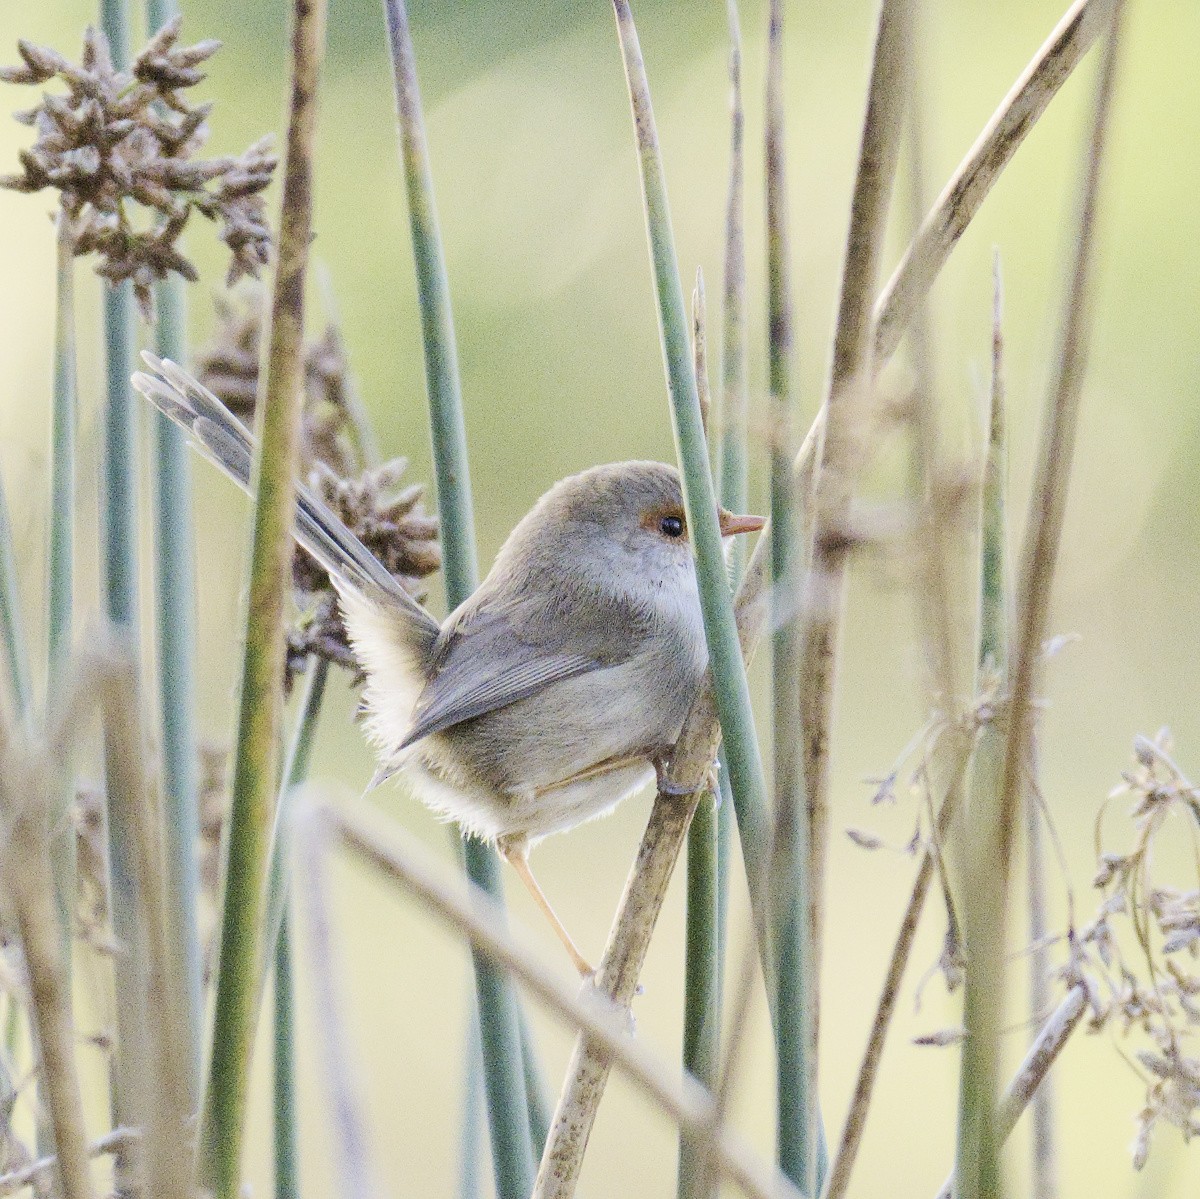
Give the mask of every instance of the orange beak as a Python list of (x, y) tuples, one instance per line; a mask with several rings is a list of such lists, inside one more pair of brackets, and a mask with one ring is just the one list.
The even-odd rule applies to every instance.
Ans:
[(752, 515), (734, 515), (722, 509), (719, 515), (719, 524), (721, 535), (724, 537), (757, 531), (763, 528), (766, 522), (764, 517)]

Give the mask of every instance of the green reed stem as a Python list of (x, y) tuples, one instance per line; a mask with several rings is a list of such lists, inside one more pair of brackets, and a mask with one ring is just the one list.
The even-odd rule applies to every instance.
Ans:
[(717, 707), (728, 762), (730, 779), (761, 932), (766, 928), (761, 889), (763, 875), (756, 869), (767, 841), (766, 788), (721, 542), (716, 496), (710, 469), (682, 290), (673, 241), (665, 181), (646, 74), (635, 25), (627, 0), (613, 0), (634, 121), (656, 294), (660, 331), (677, 452), (680, 462), (689, 531), (697, 563), (698, 584)]
[[(687, 838), (687, 911), (683, 1062), (689, 1072), (712, 1089), (716, 1083), (721, 1035), (733, 802), (723, 747), (720, 752), (717, 794), (699, 802)], [(715, 449), (722, 505), (737, 513), (746, 510), (746, 435), (748, 391), (745, 310), (744, 191), (744, 116), (741, 81), (742, 44), (737, 1), (727, 0), (731, 130), (730, 167), (725, 224), (725, 249), (723, 289), (723, 362), (718, 414), (708, 427)], [(689, 1140), (679, 1137), (678, 1195), (683, 1199), (696, 1195), (703, 1182), (704, 1171)], [(741, 576), (746, 554), (743, 539), (735, 538), (730, 550), (730, 568), (734, 581)]]
[(325, 49), (325, 0), (297, 0), (292, 16), (290, 109), (266, 376), (259, 408), (261, 440), (255, 467), (255, 508), (244, 660), (225, 869), (225, 890), (210, 1061), (200, 1139), (200, 1182), (219, 1199), (236, 1199), (241, 1189), (241, 1158), (251, 1057), (260, 989), (260, 970), (271, 823), (277, 793), (284, 654), (282, 605), (289, 590), (303, 382), (303, 326), (305, 280), (312, 229), (312, 183), (318, 77)]
[(777, 1062), (777, 1153), (781, 1171), (808, 1195), (816, 1191), (816, 1128), (808, 1048), (814, 1034), (809, 938), (808, 834), (801, 742), (800, 683), (802, 637), (797, 600), (804, 568), (798, 495), (792, 465), (795, 408), (793, 306), (790, 274), (784, 129), (782, 0), (771, 0), (769, 19), (765, 141), (769, 357), (769, 382), (772, 410), (771, 467), (771, 572), (774, 799), (775, 816), (770, 888), (777, 970), (775, 1037)]
[(274, 1015), (273, 1042), (273, 1158), (274, 1193), (277, 1199), (297, 1199), (300, 1193), (299, 1180), (299, 1143), (295, 1091), (294, 1010), (290, 920), (285, 913), (275, 942), (273, 982)]
[[(104, 456), (102, 490), (102, 569), (106, 613), (136, 660), (138, 640), (138, 600), (136, 430), (131, 384), (136, 336), (132, 284), (127, 281), (103, 289), (106, 360), (106, 401), (104, 411)], [(146, 943), (141, 931), (137, 890), (135, 829), (128, 824), (132, 808), (118, 792), (121, 778), (114, 745), (105, 733), (106, 808), (109, 858), (109, 898), (114, 938), (135, 956)], [(135, 1123), (131, 1048), (141, 1036), (137, 983), (145, 964), (134, 961), (115, 971), (116, 1047), (113, 1057), (115, 1123), (130, 1125)], [(130, 63), (130, 20), (127, 0), (101, 0), (101, 27), (108, 40), (114, 68), (122, 70)]]
[[(457, 355), (448, 282), (441, 242), (411, 34), (403, 0), (384, 0), (394, 79), (402, 161), (405, 177), (422, 325), (438, 510), (443, 550), (443, 565), (448, 607), (453, 610), (474, 591), (478, 578), (469, 470)], [(485, 955), (473, 950), (495, 1178), (500, 1199), (526, 1199), (534, 1183), (534, 1164), (517, 999), (508, 979)], [(474, 839), (466, 839), (463, 848), (468, 876), (499, 901), (503, 893), (498, 857), (490, 847)]]
[(275, 1192), (277, 1199), (295, 1199), (299, 1195), (298, 1162), (299, 1138), (295, 1094), (293, 988), (290, 930), (291, 924), (288, 910), (291, 796), (307, 780), (330, 666), (326, 659), (316, 659), (311, 665), (301, 702), (299, 715), (282, 772), (283, 781), (276, 805), (267, 888), (263, 965), (259, 969), (264, 984), (268, 964), (273, 964), (273, 1112)]
[[(190, 1050), (192, 1098), (199, 1102), (204, 1017), (198, 919), (199, 876), (195, 848), (198, 838), (195, 694), (195, 568), (192, 529), (191, 461), (182, 430), (160, 413), (154, 415), (155, 459), (155, 566), (160, 714), (162, 737), (166, 881), (171, 900), (167, 910), (170, 964), (182, 996)], [(187, 310), (183, 279), (173, 274), (156, 286), (155, 344), (158, 355), (184, 365), (187, 358)], [(151, 35), (178, 14), (177, 0), (147, 0), (147, 26)]]

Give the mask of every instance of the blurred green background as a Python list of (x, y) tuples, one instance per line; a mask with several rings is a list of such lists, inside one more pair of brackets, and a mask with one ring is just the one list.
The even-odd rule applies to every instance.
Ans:
[[(414, 0), (411, 10), (460, 344), (482, 557), (488, 561), (512, 525), (556, 478), (598, 461), (673, 456), (627, 104), (609, 6), (601, 0), (473, 0), (468, 5)], [(1048, 671), (1043, 785), (1063, 842), (1082, 920), (1091, 911), (1092, 820), (1128, 759), (1132, 735), (1171, 725), (1183, 767), (1199, 775), (1200, 527), (1197, 505), (1200, 271), (1196, 184), (1200, 176), (1200, 10), (1186, 0), (1131, 3), (1103, 206), (1092, 357), (1051, 625), (1079, 636)], [(333, 3), (319, 138), (315, 253), (332, 278), (354, 367), (388, 453), (409, 456), (411, 478), (430, 477), (420, 339), (381, 13), (373, 0)], [(378, 1178), (387, 1194), (451, 1195), (455, 1186), (468, 975), (465, 951), (425, 914), (366, 876), (343, 866), (335, 873), (339, 964)], [(1029, 138), (943, 272), (932, 298), (936, 369), (951, 447), (974, 452), (988, 358), (992, 247), (1004, 256), (1015, 545), (1057, 325), (1072, 199), (1093, 64), (1089, 59)], [(824, 377), (875, 5), (855, 0), (841, 5), (789, 5), (786, 59), (791, 212), (804, 421), (814, 412)], [(47, 504), (53, 267), (50, 197), (0, 194), (0, 463), (13, 512), (30, 633), (39, 646)], [(704, 267), (716, 340), (728, 147), (724, 5), (641, 0), (635, 7), (656, 104), (683, 275)], [(924, 717), (909, 570), (902, 561), (872, 557), (852, 576), (834, 750), (834, 826), (867, 825), (900, 846), (911, 832), (915, 804), (871, 811), (865, 777), (883, 775)], [(956, 1052), (911, 1046), (911, 1036), (958, 1023), (958, 1003), (933, 979), (915, 1012), (912, 989), (939, 952), (942, 917), (928, 914), (883, 1070), (857, 1176), (858, 1195), (932, 1196), (952, 1161)], [(927, 4), (920, 41), (928, 192), (934, 195), (1062, 12), (1048, 0)], [(822, 1101), (832, 1136), (838, 1130), (914, 864), (891, 849), (866, 855), (838, 833), (833, 841), (823, 1017)], [(1076, 1037), (1057, 1071), (1064, 1196), (1193, 1195), (1200, 1184), (1200, 1153), (1163, 1128), (1140, 1177), (1128, 1162), (1142, 1088), (1104, 1034)], [(217, 101), (210, 153), (234, 152), (283, 121), (286, 8), (281, 1), (184, 3), (186, 41), (215, 36), (226, 43), (197, 94)], [(202, 731), (216, 742), (230, 738), (249, 506), (229, 484), (197, 470)], [(641, 796), (607, 820), (546, 844), (536, 857), (541, 880), (588, 955), (598, 956), (649, 807)], [(592, 1140), (580, 1194), (673, 1194), (673, 1129), (618, 1080), (611, 1086)], [(761, 152), (765, 3), (743, 3), (748, 124), (748, 240), (757, 505), (761, 508), (765, 375)], [(95, 481), (101, 380), (98, 279), (79, 267), (82, 437), (80, 628), (97, 620)], [(675, 879), (636, 1007), (639, 1037), (673, 1061), (681, 1045), (682, 877)], [(299, 985), (305, 1194), (337, 1195), (300, 935)], [(373, 766), (351, 718), (355, 699), (341, 683), (327, 706), (313, 774), (354, 803)], [(0, 5), (0, 58), (23, 36), (76, 56), (90, 5)], [(768, 1153), (773, 1143), (771, 1037), (761, 1008), (736, 1110), (740, 1126)], [(203, 282), (190, 290), (192, 334), (207, 337), (224, 253), (198, 218), (187, 233)], [(369, 797), (451, 864), (447, 832), (397, 788)], [(257, 1079), (249, 1171), (257, 1195), (270, 1184), (269, 1092), (265, 1053)], [(559, 1084), (571, 1037), (538, 1010), (532, 1013), (550, 1090)], [(518, 887), (509, 892), (519, 932), (569, 975), (556, 943)], [(1, 121), (0, 170), (12, 170), (29, 131)], [(912, 218), (903, 177), (894, 207), (890, 271)], [(895, 493), (902, 453), (886, 455), (870, 484), (880, 495)], [(1011, 1154), (1013, 1194), (1024, 1193), (1026, 1137), (1022, 1127)], [(740, 943), (747, 922), (736, 877), (733, 934)], [(1053, 868), (1050, 886), (1060, 927), (1066, 885)], [(4, 91), (8, 111), (30, 106), (27, 91)], [(1028, 1037), (1024, 1027), (1009, 1038), (1014, 1060)]]

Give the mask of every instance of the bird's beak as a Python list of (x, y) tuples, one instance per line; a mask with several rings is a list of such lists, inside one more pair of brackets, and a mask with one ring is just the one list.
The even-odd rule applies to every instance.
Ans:
[(721, 509), (719, 517), (720, 534), (724, 537), (757, 531), (763, 528), (766, 522), (764, 517), (753, 515), (736, 515)]

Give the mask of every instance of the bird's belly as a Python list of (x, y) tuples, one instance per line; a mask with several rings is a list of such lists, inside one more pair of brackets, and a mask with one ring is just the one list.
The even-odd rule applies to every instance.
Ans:
[[(540, 693), (426, 738), (405, 755), (405, 771), (425, 804), (453, 818), (468, 831), (485, 837), (526, 836), (533, 841), (604, 814), (653, 778), (651, 755), (673, 745), (700, 680), (694, 667), (633, 662), (555, 683)], [(595, 769), (592, 777), (577, 777)]]

